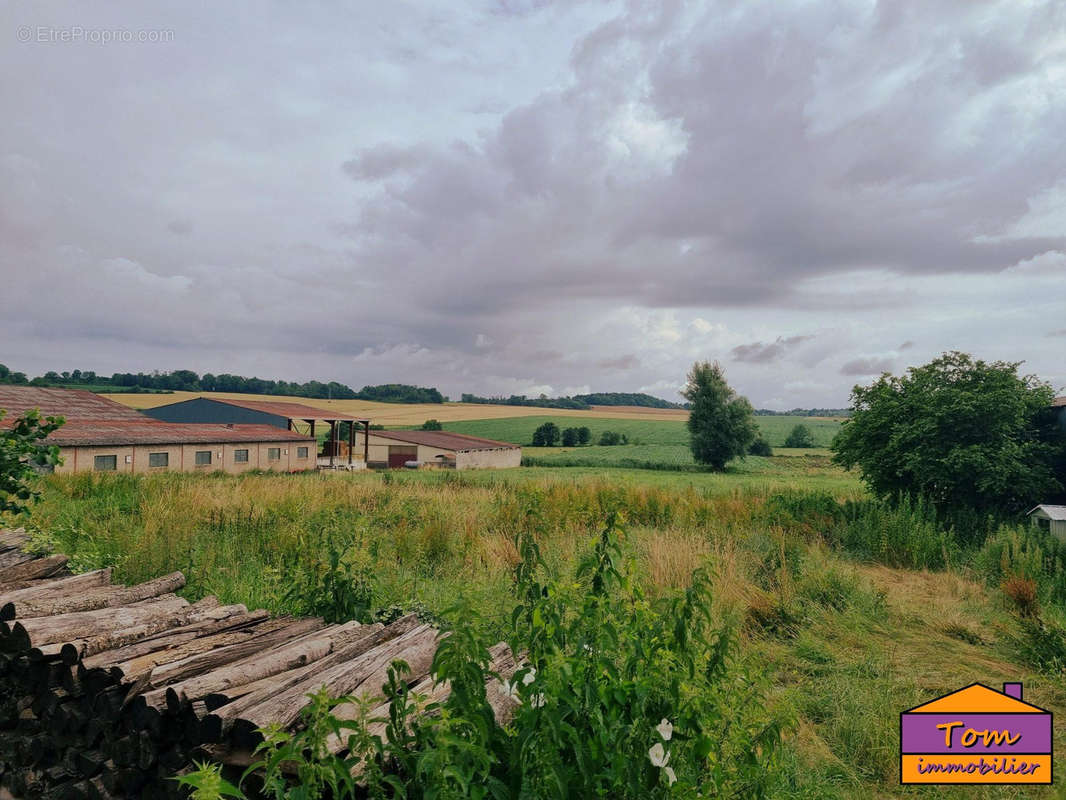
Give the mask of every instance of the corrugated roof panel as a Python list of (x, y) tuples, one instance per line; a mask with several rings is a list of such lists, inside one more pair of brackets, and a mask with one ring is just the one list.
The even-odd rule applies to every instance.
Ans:
[(67, 423), (49, 437), (47, 442), (61, 446), (117, 446), (147, 444), (289, 442), (311, 442), (308, 436), (269, 425), (169, 423), (151, 420), (134, 422), (126, 421), (76, 421)]
[(39, 408), (43, 416), (63, 415), (69, 421), (79, 419), (144, 421), (145, 417), (134, 409), (89, 391), (58, 388), (0, 385), (0, 409), (5, 409), (8, 413), (5, 418), (7, 422), (31, 409)]
[(323, 408), (296, 403), (280, 401), (268, 401), (221, 398), (201, 395), (202, 399), (218, 402), (277, 415), (291, 419), (341, 420), (348, 421), (362, 421), (362, 418)]

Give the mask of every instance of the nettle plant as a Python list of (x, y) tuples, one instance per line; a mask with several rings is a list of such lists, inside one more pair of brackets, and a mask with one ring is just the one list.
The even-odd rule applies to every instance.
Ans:
[[(574, 576), (564, 580), (550, 579), (533, 533), (518, 535), (519, 562), (513, 571), (517, 598), (509, 642), (524, 664), (503, 685), (518, 703), (508, 724), (499, 725), (486, 698), (486, 682), (502, 678), (490, 672), (489, 644), (478, 636), (474, 610), (464, 604), (444, 615), (454, 623), (439, 647), (431, 671), (437, 681), (448, 681), (452, 692), (443, 703), (429, 704), (408, 690), (402, 662), (395, 662), (382, 692), (391, 703), (389, 719), (371, 720), (369, 712), (381, 699), (362, 699), (359, 719), (341, 722), (329, 714), (336, 702), (316, 694), (305, 713), (305, 730), (293, 735), (268, 730), (257, 769), (271, 798), (365, 797), (376, 798), (492, 798), (496, 800), (547, 798), (763, 797), (776, 782), (780, 721), (765, 709), (765, 686), (735, 656), (733, 628), (713, 624), (709, 576), (697, 569), (688, 590), (675, 598), (649, 599), (632, 577), (632, 562), (624, 557), (621, 519), (613, 514)], [(199, 799), (214, 800), (204, 789), (218, 785), (218, 770), (207, 767), (180, 780), (197, 788)], [(346, 760), (327, 755), (320, 740), (344, 730), (352, 753)]]

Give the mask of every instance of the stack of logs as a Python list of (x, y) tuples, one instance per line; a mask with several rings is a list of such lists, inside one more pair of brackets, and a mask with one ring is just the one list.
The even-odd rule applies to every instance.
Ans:
[[(389, 624), (325, 624), (319, 619), (276, 617), (238, 605), (223, 605), (213, 596), (191, 603), (174, 593), (185, 585), (180, 572), (135, 586), (112, 585), (109, 568), (70, 576), (64, 556), (36, 557), (22, 552), (27, 538), (23, 531), (0, 531), (0, 788), (19, 798), (162, 798), (183, 796), (172, 776), (189, 770), (194, 759), (206, 758), (234, 766), (246, 765), (261, 738), (259, 729), (273, 723), (293, 730), (310, 693), (324, 687), (333, 695), (379, 695), (389, 665), (395, 658), (407, 661), (414, 690), (438, 700), (447, 696), (447, 686), (435, 686), (427, 676), (439, 633), (410, 615)], [(494, 671), (509, 676), (516, 668), (510, 649), (500, 644), (492, 649)], [(487, 689), (498, 715), (508, 713), (509, 697), (495, 680)], [(333, 738), (329, 749), (343, 756), (346, 742)], [(388, 716), (384, 706), (374, 716)]]

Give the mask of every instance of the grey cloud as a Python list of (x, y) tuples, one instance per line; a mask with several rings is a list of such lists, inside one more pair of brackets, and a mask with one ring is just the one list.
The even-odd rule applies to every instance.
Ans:
[(899, 345), (898, 350), (903, 351), (910, 349), (914, 346), (914, 341), (908, 340)]
[(1062, 337), (1066, 336), (1066, 328), (1062, 328), (1064, 329), (1059, 329), (1050, 331), (1045, 335), (1048, 337)]
[[(878, 352), (908, 336), (930, 348), (938, 342), (1059, 367), (1049, 339), (1006, 318), (1009, 303), (1050, 320), (1065, 300), (1053, 252), (1066, 250), (1060, 133), (1066, 126), (1061, 2), (736, 3), (544, 3), (534, 0), (484, 4), (356, 4), (350, 8), (228, 5), (214, 9), (210, 27), (198, 6), (149, 7), (121, 1), (92, 10), (98, 27), (169, 27), (178, 34), (168, 47), (0, 47), (0, 71), (24, 77), (4, 97), (16, 125), (0, 126), (0, 339), (48, 369), (64, 358), (102, 359), (115, 370), (187, 367), (366, 383), (405, 379), (489, 395), (525, 385), (625, 390), (677, 383), (691, 361), (733, 348), (738, 387), (754, 398), (782, 396), (777, 385), (840, 351), (793, 344), (802, 330), (847, 329), (849, 353)], [(65, 3), (3, 6), (0, 29), (70, 17)], [(812, 405), (839, 405), (847, 382), (838, 376), (796, 390)], [(695, 315), (716, 323), (700, 342), (681, 334)], [(1048, 224), (1020, 223), (1043, 196)], [(993, 314), (1015, 334), (989, 335), (986, 320)], [(781, 339), (756, 342), (771, 317)]]
[(807, 335), (799, 335), (788, 337), (779, 337), (774, 341), (769, 343), (757, 342), (734, 347), (731, 352), (735, 361), (751, 363), (769, 363), (779, 360), (789, 350), (806, 341), (812, 340), (813, 336)]
[(641, 364), (640, 359), (633, 354), (627, 354), (620, 357), (614, 358), (601, 359), (596, 365), (601, 369), (610, 370), (631, 370), (639, 368)]
[(840, 374), (850, 376), (863, 376), (878, 375), (892, 370), (894, 363), (894, 359), (890, 357), (863, 357), (848, 361), (841, 366)]

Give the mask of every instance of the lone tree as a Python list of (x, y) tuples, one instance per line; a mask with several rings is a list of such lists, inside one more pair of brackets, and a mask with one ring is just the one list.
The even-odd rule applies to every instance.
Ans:
[(811, 430), (804, 423), (795, 425), (786, 439), (783, 446), (787, 448), (813, 448), (815, 444)]
[(730, 459), (744, 456), (758, 434), (751, 403), (744, 397), (738, 395), (728, 384), (719, 363), (696, 362), (688, 373), (688, 382), (682, 394), (690, 404), (691, 411), (687, 424), (691, 437), (691, 450), (696, 461), (721, 472)]
[(40, 467), (59, 463), (59, 447), (44, 444), (45, 438), (64, 423), (63, 417), (48, 417), (43, 420), (37, 410), (30, 410), (7, 425), (2, 421), (7, 412), (0, 408), (0, 515), (7, 513), (16, 514), (26, 511), (31, 503), (37, 499), (40, 493), (31, 486), (30, 481)]
[(926, 365), (909, 369), (904, 376), (883, 375), (869, 387), (855, 386), (851, 393), (853, 412), (833, 441), (834, 461), (848, 468), (858, 466), (867, 485), (878, 496), (895, 499), (903, 495), (925, 496), (939, 511), (949, 515), (972, 512), (1002, 516), (1042, 501), (1062, 488), (1054, 472), (1056, 460), (1061, 459), (1066, 442), (1056, 423), (1051, 405), (1054, 395), (1051, 387), (1032, 376), (1019, 376), (1020, 361), (987, 363), (960, 352), (948, 352)]
[(553, 446), (560, 440), (560, 430), (557, 425), (551, 422), (546, 422), (538, 427), (533, 434), (532, 445), (547, 447)]
[(578, 433), (578, 444), (582, 446), (590, 444), (591, 439), (591, 431), (589, 427), (585, 426), (582, 426), (577, 429)]
[(443, 430), (442, 423), (436, 419), (428, 419), (422, 424), (421, 429), (428, 431), (439, 431)]

